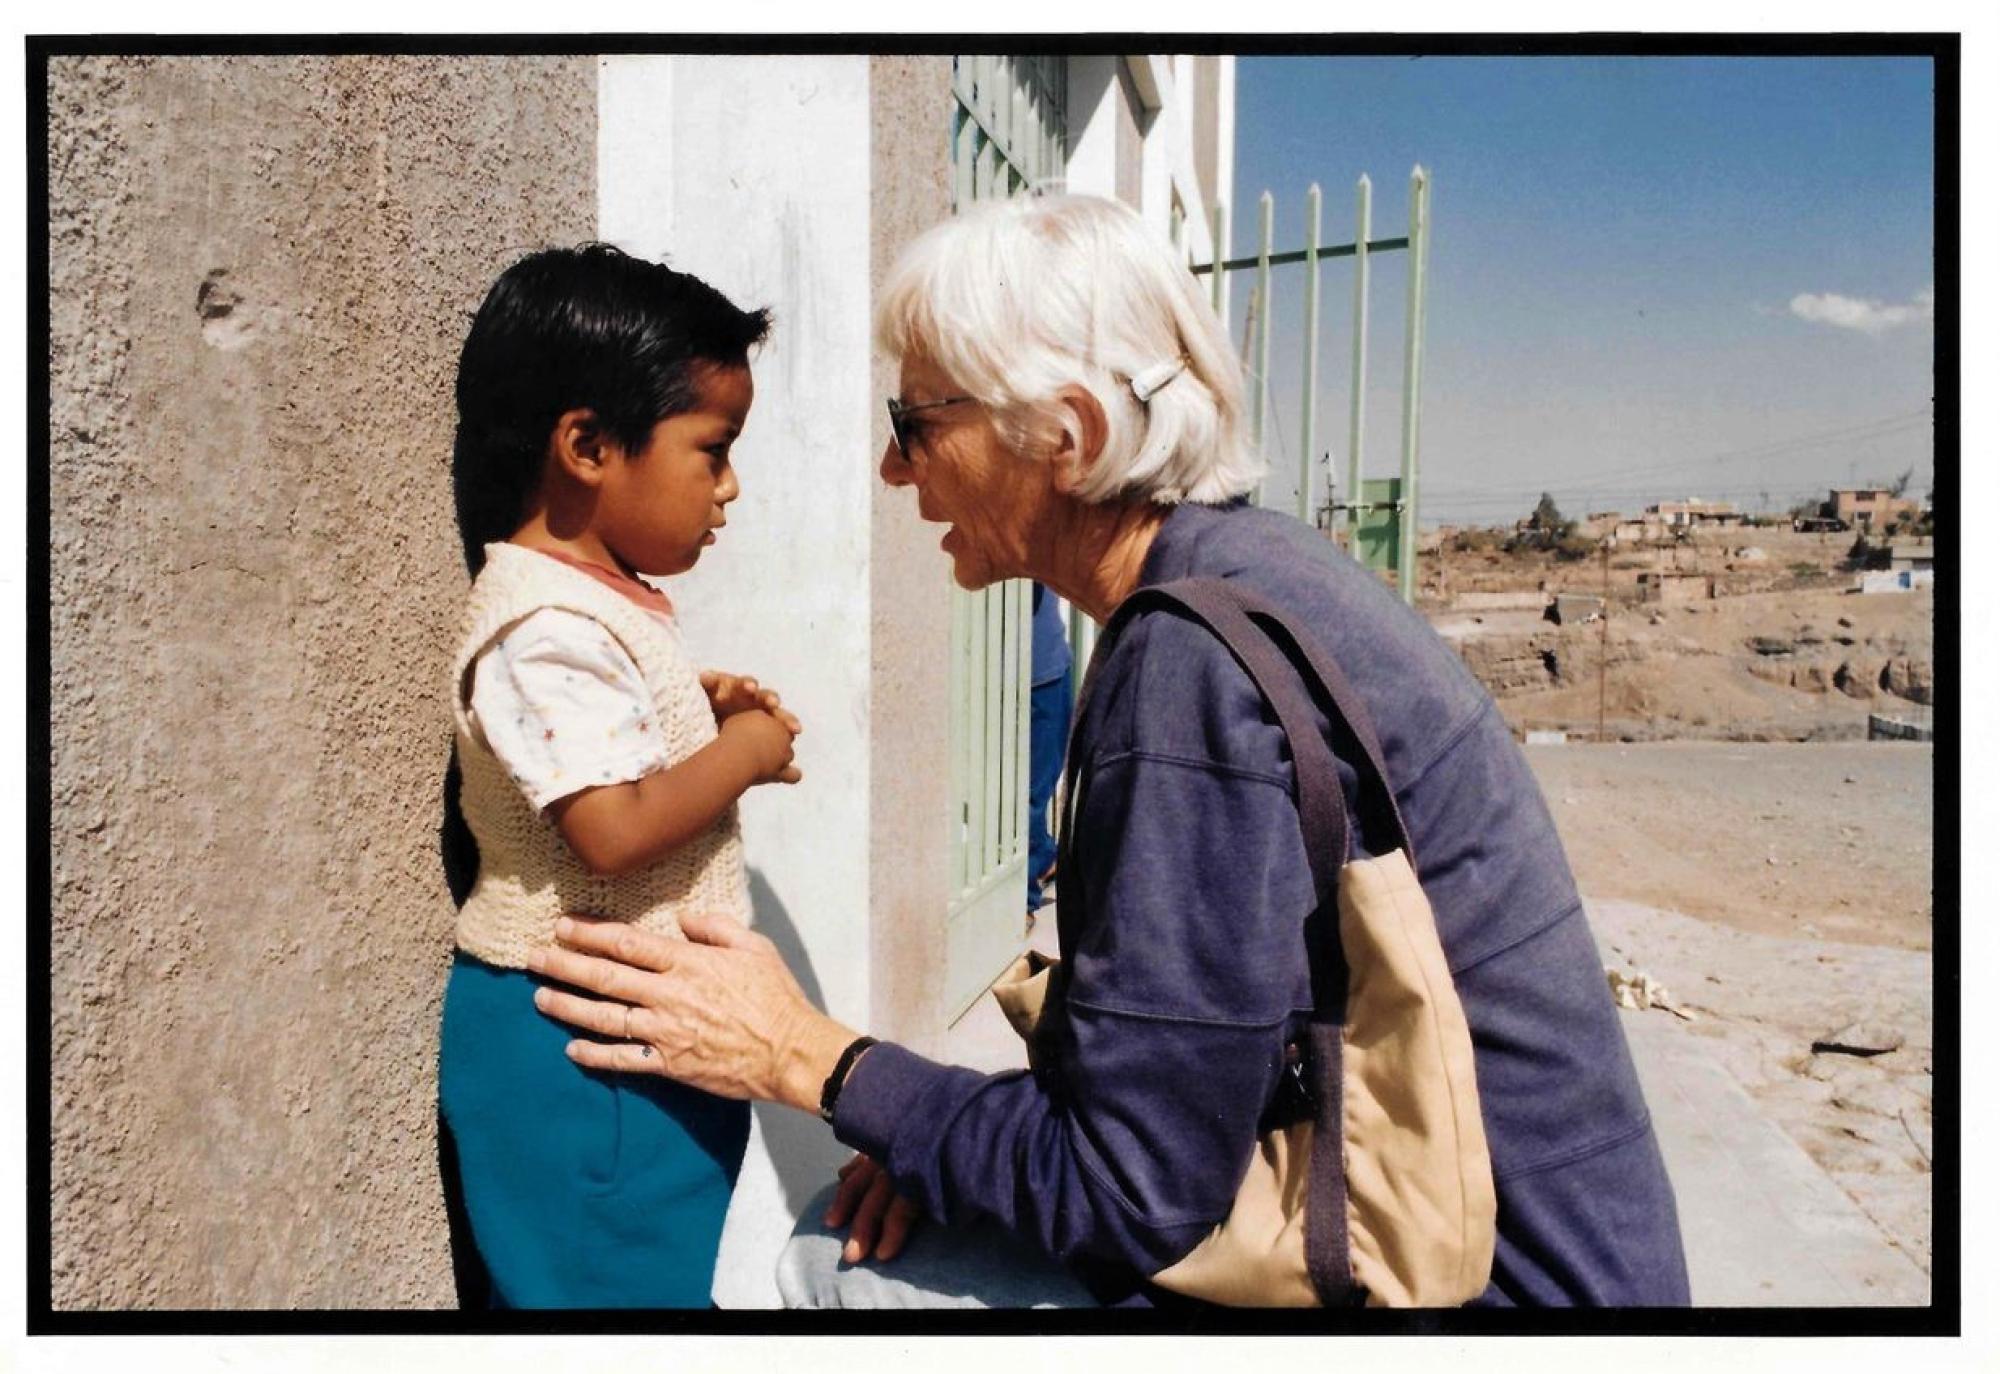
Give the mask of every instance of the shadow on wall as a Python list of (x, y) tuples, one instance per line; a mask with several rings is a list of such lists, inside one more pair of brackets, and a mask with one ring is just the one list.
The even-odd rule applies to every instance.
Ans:
[[(791, 1214), (798, 1215), (808, 1201), (830, 1181), (834, 1170), (850, 1153), (835, 1140), (827, 1126), (810, 1114), (768, 1102), (753, 1107), (758, 1126)], [(794, 921), (761, 871), (753, 867), (748, 871), (754, 928), (771, 940), (813, 1006), (825, 1009), (823, 991)]]

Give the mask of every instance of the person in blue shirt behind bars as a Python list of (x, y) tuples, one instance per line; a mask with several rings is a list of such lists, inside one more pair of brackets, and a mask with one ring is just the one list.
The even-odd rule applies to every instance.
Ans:
[(1049, 889), (1055, 875), (1056, 845), (1049, 828), (1048, 813), (1060, 777), (1071, 718), (1072, 676), (1071, 652), (1056, 599), (1041, 583), (1034, 583), (1032, 597), (1031, 679), (1029, 753), (1027, 922), (1031, 930), (1037, 910), (1053, 897)]
[[(1375, 725), (1386, 773), (1469, 1032), (1498, 1220), (1481, 1305), (1684, 1305), (1689, 1292), (1672, 1191), (1574, 879), (1532, 773), (1490, 697), (1421, 617), (1309, 525), (1249, 504), (1263, 468), (1247, 442), (1242, 379), (1224, 331), (1182, 261), (1127, 208), (1100, 198), (1055, 196), (973, 207), (909, 245), (882, 288), (876, 335), (902, 368), (881, 475), (948, 530), (941, 543), (963, 588), (1032, 577), (1104, 624), (1136, 590), (1191, 578), (1218, 579), (1282, 610), (1342, 670)], [(688, 919), (684, 944), (615, 925), (566, 922), (535, 965), (557, 983), (537, 996), (551, 1017), (611, 1038), (573, 1040), (571, 1057), (596, 1069), (665, 1074), (715, 1093), (819, 1110), (857, 1155), (784, 1252), (778, 1277), (787, 1302), (812, 1306), (1174, 1303), (1150, 1278), (1181, 1261), (1227, 1218), (1287, 1069), (1285, 1050), (1314, 1006), (1302, 922), (1317, 904), (1284, 733), (1227, 647), (1189, 618), (1154, 609), (1097, 646), (1067, 765), (1080, 800), (1058, 869), (1066, 1022), (1033, 1072), (977, 1073), (858, 1035), (811, 1006), (769, 942), (725, 918)], [(1352, 751), (1336, 764), (1352, 812), (1358, 776)]]

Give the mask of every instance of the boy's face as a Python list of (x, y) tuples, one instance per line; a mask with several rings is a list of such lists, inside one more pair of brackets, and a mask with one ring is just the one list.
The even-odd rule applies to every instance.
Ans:
[(656, 423), (645, 449), (629, 454), (613, 453), (600, 486), (598, 531), (611, 552), (635, 571), (659, 577), (689, 570), (726, 520), (725, 507), (739, 495), (740, 487), (730, 461), (731, 446), (743, 428), (753, 397), (753, 385), (747, 365), (696, 364), (693, 376), (698, 397), (694, 407)]

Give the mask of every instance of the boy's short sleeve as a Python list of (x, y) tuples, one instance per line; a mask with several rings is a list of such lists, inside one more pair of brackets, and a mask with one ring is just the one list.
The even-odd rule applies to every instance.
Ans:
[(614, 636), (597, 621), (573, 612), (545, 607), (514, 623), (482, 650), (474, 665), (470, 707), (475, 725), (531, 804), (538, 809), (586, 788), (633, 781), (666, 766), (669, 761), (649, 690), (636, 663)]

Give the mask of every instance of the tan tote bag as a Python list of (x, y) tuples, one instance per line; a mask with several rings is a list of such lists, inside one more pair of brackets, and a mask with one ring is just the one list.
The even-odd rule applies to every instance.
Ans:
[[(1304, 925), (1313, 971), (1314, 1011), (1304, 1040), (1290, 1045), (1280, 1093), (1228, 1216), (1184, 1258), (1151, 1278), (1166, 1290), (1228, 1306), (1449, 1306), (1469, 1302), (1487, 1287), (1493, 1257), (1496, 1201), (1476, 1086), (1471, 1039), (1369, 717), (1339, 668), (1286, 615), (1228, 581), (1189, 579), (1141, 589), (1123, 603), (1104, 632), (1107, 643), (1141, 610), (1170, 609), (1201, 623), (1225, 643), (1255, 682), (1285, 731), (1295, 771), (1299, 812), (1319, 905)], [(995, 984), (996, 999), (1038, 1063), (1038, 1044), (1059, 1015), (1064, 979), (1060, 964), (1030, 952)], [(1349, 822), (1332, 752), (1322, 735), (1307, 685), (1331, 722), (1354, 739), (1363, 805), (1373, 800), (1392, 827), (1396, 846), (1376, 857), (1348, 861)], [(1072, 750), (1060, 829), (1058, 916), (1082, 899), (1070, 847), (1077, 761)], [(1088, 674), (1075, 717), (1081, 722), (1092, 691)]]

